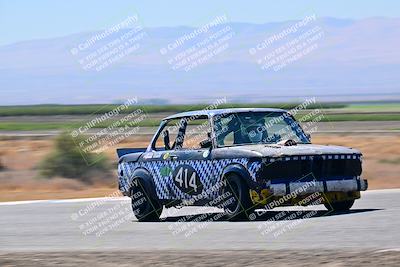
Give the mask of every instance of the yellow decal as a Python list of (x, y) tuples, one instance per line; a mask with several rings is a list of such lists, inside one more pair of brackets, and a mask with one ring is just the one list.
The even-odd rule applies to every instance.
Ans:
[(253, 203), (254, 204), (266, 204), (267, 202), (267, 200), (271, 195), (270, 191), (267, 189), (262, 189), (260, 193), (260, 195), (257, 191), (253, 190), (250, 190), (250, 196)]
[(262, 189), (261, 192), (261, 196), (263, 200), (264, 200), (271, 195), (268, 189)]
[(250, 195), (251, 199), (254, 204), (259, 202), (260, 201), (260, 197), (258, 193), (254, 190), (250, 190)]

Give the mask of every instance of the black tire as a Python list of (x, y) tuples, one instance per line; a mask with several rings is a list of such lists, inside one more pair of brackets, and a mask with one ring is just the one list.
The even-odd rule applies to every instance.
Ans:
[(253, 212), (252, 205), (249, 193), (249, 189), (247, 185), (241, 177), (235, 174), (232, 174), (227, 177), (227, 181), (226, 185), (223, 189), (223, 194), (228, 192), (231, 194), (226, 198), (222, 201), (226, 204), (222, 208), (224, 209), (226, 218), (229, 220), (249, 220), (249, 214)]
[(331, 202), (325, 203), (324, 206), (330, 211), (338, 212), (342, 212), (349, 211), (353, 205), (355, 200), (346, 200), (348, 201)]
[(141, 179), (137, 179), (137, 184), (131, 188), (131, 204), (133, 212), (138, 221), (143, 222), (159, 221), (163, 206), (159, 204), (158, 200), (153, 199), (148, 192), (150, 192), (145, 187)]

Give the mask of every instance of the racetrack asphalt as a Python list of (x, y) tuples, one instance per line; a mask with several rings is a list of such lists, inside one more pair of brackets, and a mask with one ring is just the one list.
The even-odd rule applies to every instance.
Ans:
[[(363, 192), (361, 199), (357, 200), (350, 212), (338, 214), (328, 213), (322, 205), (303, 208), (280, 208), (272, 210), (253, 221), (230, 222), (217, 215), (218, 209), (190, 207), (164, 210), (163, 215), (164, 219), (160, 222), (137, 222), (132, 216), (129, 198), (26, 201), (20, 202), (0, 202), (0, 252), (42, 252), (71, 251), (164, 250), (289, 250), (315, 249), (326, 250), (332, 249), (400, 250), (400, 188), (391, 190), (375, 190)], [(218, 218), (218, 221), (204, 222), (183, 222), (188, 219), (186, 215), (196, 213), (207, 214), (208, 218)], [(294, 215), (300, 212), (309, 214), (306, 219), (298, 219)], [(283, 210), (286, 216), (281, 216)], [(201, 218), (197, 216), (190, 219)]]

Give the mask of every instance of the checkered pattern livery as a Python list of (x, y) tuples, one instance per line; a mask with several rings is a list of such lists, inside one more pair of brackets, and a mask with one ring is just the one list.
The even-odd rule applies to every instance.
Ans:
[[(180, 190), (173, 182), (172, 172), (180, 165), (189, 165), (194, 168), (203, 186), (203, 190), (210, 189), (220, 181), (224, 168), (231, 164), (238, 163), (245, 167), (254, 181), (256, 181), (256, 175), (263, 163), (269, 163), (277, 161), (304, 160), (311, 159), (316, 156), (308, 155), (300, 156), (288, 156), (269, 158), (264, 158), (262, 163), (259, 161), (251, 161), (250, 163), (248, 158), (222, 159), (218, 160), (180, 160), (174, 161), (166, 160), (162, 160), (143, 162), (123, 162), (118, 165), (119, 181), (119, 187), (126, 190), (131, 182), (133, 172), (138, 168), (143, 168), (150, 172), (154, 180), (156, 188), (156, 192), (159, 199), (191, 199), (190, 195)], [(318, 155), (325, 159), (362, 159), (362, 155)], [(213, 198), (218, 196), (218, 190), (214, 190), (211, 196)], [(171, 170), (166, 174), (161, 172), (167, 169)], [(121, 176), (121, 171), (123, 171), (123, 175)]]
[[(120, 187), (126, 187), (131, 181), (134, 170), (138, 168), (143, 168), (150, 172), (153, 177), (155, 183), (157, 196), (161, 199), (190, 199), (192, 196), (180, 190), (173, 182), (172, 172), (180, 165), (189, 165), (194, 168), (203, 186), (203, 190), (210, 189), (219, 182), (221, 181), (221, 176), (224, 168), (231, 164), (236, 163), (243, 165), (249, 172), (254, 181), (256, 177), (256, 172), (261, 168), (261, 162), (252, 162), (248, 165), (249, 161), (247, 158), (239, 158), (235, 159), (209, 160), (188, 160), (166, 161), (161, 160), (157, 161), (141, 162), (121, 162), (119, 168), (119, 174), (122, 169), (124, 175), (119, 177)], [(213, 190), (211, 196), (213, 198), (218, 196), (218, 190)], [(161, 172), (166, 169), (170, 169), (168, 176)]]

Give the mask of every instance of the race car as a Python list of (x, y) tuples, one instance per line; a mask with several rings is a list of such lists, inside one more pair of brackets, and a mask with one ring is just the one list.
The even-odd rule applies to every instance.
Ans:
[[(234, 108), (228, 109), (201, 110), (180, 113), (164, 118), (147, 148), (126, 148), (116, 149), (119, 158), (118, 169), (118, 178), (119, 190), (126, 196), (131, 197), (133, 213), (139, 221), (158, 221), (164, 207), (201, 206), (213, 206), (223, 208), (226, 218), (230, 220), (247, 219), (257, 209), (271, 209), (279, 206), (324, 204), (329, 211), (348, 211), (356, 199), (360, 198), (360, 192), (367, 189), (367, 181), (361, 178), (362, 168), (362, 154), (356, 149), (338, 146), (312, 144), (310, 135), (304, 132), (301, 126), (289, 112), (281, 109), (257, 108)], [(310, 202), (304, 201), (316, 194), (322, 196), (322, 202)]]

